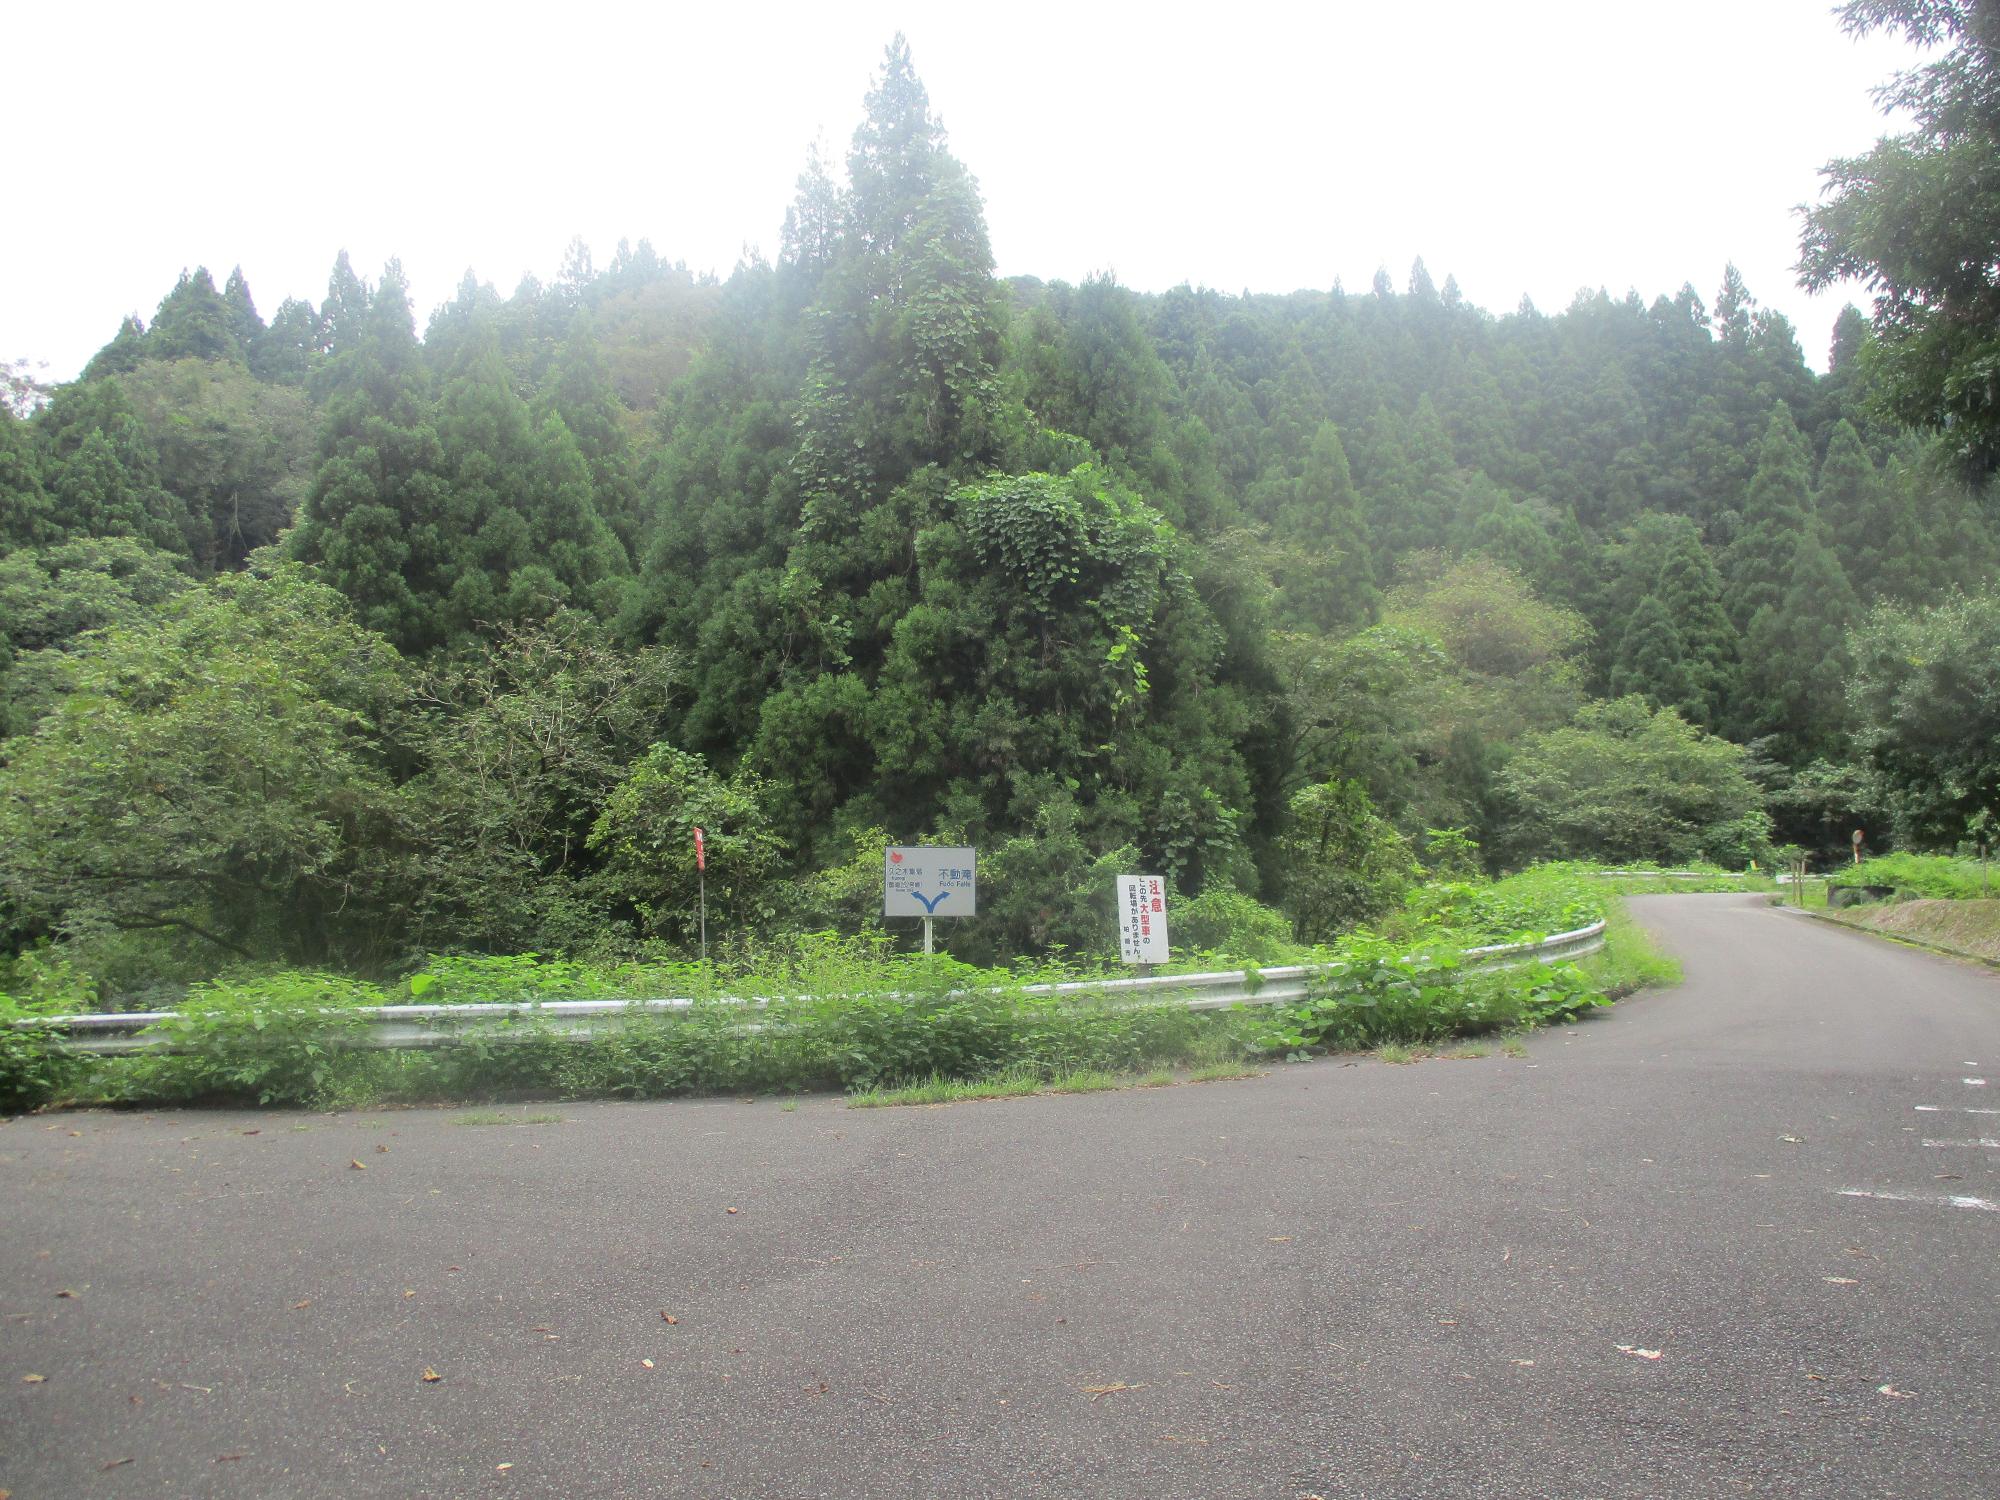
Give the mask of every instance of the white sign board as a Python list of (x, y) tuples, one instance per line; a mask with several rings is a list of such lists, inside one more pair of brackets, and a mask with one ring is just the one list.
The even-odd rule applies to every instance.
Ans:
[(1166, 890), (1163, 878), (1156, 876), (1118, 876), (1117, 881), (1117, 898), (1122, 960), (1140, 965), (1168, 962), (1168, 939), (1166, 909)]
[(892, 847), (885, 852), (884, 915), (888, 917), (970, 917), (976, 914), (976, 891), (975, 850), (967, 847), (919, 847)]

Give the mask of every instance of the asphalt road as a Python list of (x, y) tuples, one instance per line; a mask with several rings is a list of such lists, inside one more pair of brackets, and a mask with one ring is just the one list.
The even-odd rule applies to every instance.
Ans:
[(1236, 1083), (923, 1109), (848, 1111), (836, 1100), (530, 1106), (558, 1123), (468, 1126), (462, 1112), (77, 1114), (0, 1125), (0, 1487), (18, 1500), (103, 1496), (902, 1497), (1038, 1496), (1981, 1497), (2000, 1495), (2000, 1114), (2000, 1053), (2000, 977), (1731, 897), (1671, 896), (1633, 903), (1687, 963), (1686, 985), (1531, 1041), (1526, 1059), (1302, 1063)]

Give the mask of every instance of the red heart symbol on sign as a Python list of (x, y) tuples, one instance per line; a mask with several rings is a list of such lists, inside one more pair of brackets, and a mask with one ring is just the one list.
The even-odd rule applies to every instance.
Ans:
[(898, 851), (892, 851), (889, 857), (891, 862), (899, 864), (903, 859), (902, 853)]

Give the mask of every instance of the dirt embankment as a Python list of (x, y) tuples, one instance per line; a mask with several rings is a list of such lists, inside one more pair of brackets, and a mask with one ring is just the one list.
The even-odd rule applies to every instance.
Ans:
[(1827, 914), (1834, 920), (1971, 956), (2000, 963), (2000, 899), (1966, 900), (1919, 899), (1910, 901), (1851, 907)]

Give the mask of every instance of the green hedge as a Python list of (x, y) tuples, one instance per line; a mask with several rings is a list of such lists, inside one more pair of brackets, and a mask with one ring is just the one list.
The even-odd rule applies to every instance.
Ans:
[(1829, 876), (1829, 886), (1887, 888), (1893, 891), (1895, 899), (1977, 899), (1993, 894), (1982, 877), (1981, 862), (1944, 856), (1892, 853), (1845, 866)]

